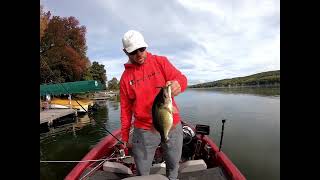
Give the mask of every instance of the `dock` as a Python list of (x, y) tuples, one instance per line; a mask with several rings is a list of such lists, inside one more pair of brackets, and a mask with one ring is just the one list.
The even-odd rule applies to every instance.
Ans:
[(72, 114), (76, 114), (76, 110), (72, 109), (49, 109), (40, 112), (40, 125), (44, 123), (46, 123), (50, 124), (55, 120)]
[(112, 99), (114, 97), (119, 95), (119, 92), (114, 92), (100, 91), (102, 92), (98, 92), (93, 95), (94, 96), (89, 99), (93, 100), (103, 100)]
[(89, 99), (93, 100), (107, 100), (111, 98), (109, 97), (94, 97)]

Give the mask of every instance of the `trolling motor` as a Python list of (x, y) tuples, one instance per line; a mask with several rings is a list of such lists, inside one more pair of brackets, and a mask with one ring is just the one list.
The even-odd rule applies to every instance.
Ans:
[[(211, 158), (210, 157), (210, 154), (213, 152), (212, 147), (208, 144), (203, 145), (203, 139), (204, 135), (209, 135), (210, 131), (210, 126), (197, 124), (195, 130), (196, 128), (196, 134), (202, 135), (199, 137), (201, 138), (197, 140), (195, 147), (195, 152), (193, 156), (193, 159), (195, 159), (203, 156), (204, 157), (207, 159)], [(224, 123), (227, 121), (224, 119), (222, 119), (222, 129), (220, 139), (219, 148), (219, 152), (221, 151), (223, 139), (224, 131)], [(204, 148), (205, 152), (206, 153), (202, 154), (201, 149)]]
[(195, 130), (196, 128), (196, 134), (200, 134), (201, 135), (200, 139), (197, 140), (195, 149), (195, 153), (193, 157), (193, 159), (198, 158), (196, 157), (200, 157), (201, 154), (201, 150), (203, 145), (203, 139), (204, 135), (209, 135), (210, 133), (210, 126), (206, 125), (197, 124)]
[(197, 124), (196, 127), (196, 134), (200, 134), (201, 136), (201, 140), (204, 136), (205, 135), (209, 135), (210, 131), (210, 126), (206, 125)]

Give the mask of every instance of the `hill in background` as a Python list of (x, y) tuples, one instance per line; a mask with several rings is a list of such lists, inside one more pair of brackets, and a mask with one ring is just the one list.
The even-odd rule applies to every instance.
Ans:
[(228, 79), (224, 79), (216, 81), (209, 82), (193, 85), (187, 86), (190, 88), (199, 88), (218, 87), (233, 87), (252, 86), (275, 86), (280, 85), (280, 70), (275, 70), (277, 71), (271, 71), (263, 72), (247, 76)]

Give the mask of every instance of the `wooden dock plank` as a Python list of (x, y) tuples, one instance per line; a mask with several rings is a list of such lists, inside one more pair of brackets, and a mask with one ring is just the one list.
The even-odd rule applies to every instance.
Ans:
[(76, 113), (77, 112), (73, 109), (49, 109), (47, 110), (41, 111), (40, 114), (40, 124), (48, 122), (51, 122), (56, 119), (72, 114)]

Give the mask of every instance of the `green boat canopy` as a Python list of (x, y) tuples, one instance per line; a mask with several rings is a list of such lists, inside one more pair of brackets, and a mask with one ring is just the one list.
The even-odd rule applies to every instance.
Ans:
[(53, 84), (46, 84), (40, 85), (40, 96), (53, 95), (71, 94), (80, 93), (95, 92), (100, 91), (105, 89), (105, 86), (101, 83), (98, 81), (94, 80), (90, 80), (88, 81), (79, 81), (63, 83)]

